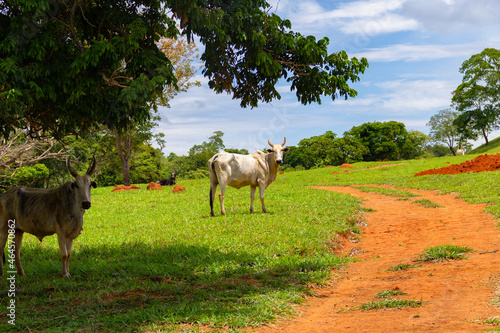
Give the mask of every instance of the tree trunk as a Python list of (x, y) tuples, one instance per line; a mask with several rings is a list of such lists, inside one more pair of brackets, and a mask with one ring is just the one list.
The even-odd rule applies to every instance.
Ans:
[(127, 158), (126, 160), (122, 160), (123, 176), (123, 182), (125, 186), (129, 186), (131, 185), (130, 176), (130, 166), (129, 161)]
[(131, 186), (130, 173), (130, 158), (132, 142), (132, 137), (126, 134), (122, 134), (117, 131), (114, 131), (115, 137), (116, 137), (117, 147), (118, 154), (122, 163), (123, 177), (123, 185), (127, 186)]
[(449, 148), (454, 156), (456, 156), (456, 153), (452, 146), (449, 146)]
[(486, 131), (484, 127), (482, 130), (483, 131), (483, 135), (485, 139), (485, 145), (488, 145), (489, 144), (487, 132)]

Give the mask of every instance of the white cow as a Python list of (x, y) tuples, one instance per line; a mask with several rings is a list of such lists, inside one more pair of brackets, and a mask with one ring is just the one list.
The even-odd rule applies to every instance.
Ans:
[(462, 149), (457, 149), (456, 154), (458, 156), (464, 155), (465, 151)]
[(221, 214), (225, 215), (224, 200), (226, 186), (230, 186), (238, 189), (249, 185), (251, 189), (250, 193), (251, 197), (250, 212), (253, 212), (253, 204), (255, 195), (256, 187), (259, 187), (260, 196), (263, 212), (267, 213), (264, 203), (264, 190), (276, 179), (279, 166), (283, 161), (283, 152), (288, 152), (290, 148), (283, 148), (286, 142), (286, 137), (281, 145), (273, 145), (268, 139), (268, 142), (272, 149), (267, 149), (268, 153), (257, 151), (249, 155), (234, 154), (225, 152), (218, 153), (211, 158), (208, 163), (210, 178), (210, 199), (211, 215), (214, 216), (213, 204), (217, 187), (220, 184), (220, 192), (219, 196), (221, 207)]

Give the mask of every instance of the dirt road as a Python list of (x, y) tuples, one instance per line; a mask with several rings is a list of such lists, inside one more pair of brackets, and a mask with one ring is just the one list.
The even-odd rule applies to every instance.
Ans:
[[(340, 250), (342, 254), (353, 254), (361, 260), (350, 265), (343, 270), (333, 272), (336, 276), (330, 286), (317, 290), (318, 296), (310, 299), (299, 308), (299, 316), (255, 331), (260, 333), (289, 332), (297, 333), (302, 332), (334, 333), (345, 332), (474, 332), (495, 328), (484, 321), (489, 318), (500, 316), (500, 311), (492, 301), (500, 298), (500, 230), (496, 227), (497, 222), (490, 214), (484, 213), (485, 204), (468, 204), (454, 195), (441, 195), (433, 191), (409, 190), (421, 196), (405, 201), (375, 193), (362, 192), (352, 187), (316, 187), (320, 189), (351, 194), (364, 200), (364, 206), (375, 210), (365, 215), (367, 225), (363, 230), (361, 242), (355, 243), (346, 242)], [(459, 260), (436, 263), (416, 263), (412, 261), (428, 247), (448, 244), (471, 247), (475, 252), (467, 255), (468, 260)], [(400, 290), (407, 294), (398, 298), (424, 301), (422, 307), (363, 311), (355, 308), (364, 303), (381, 300), (374, 297), (382, 290)], [(401, 271), (386, 271), (391, 267), (402, 263), (409, 263), (423, 266)], [(412, 201), (424, 198), (444, 207), (437, 208), (427, 208)]]

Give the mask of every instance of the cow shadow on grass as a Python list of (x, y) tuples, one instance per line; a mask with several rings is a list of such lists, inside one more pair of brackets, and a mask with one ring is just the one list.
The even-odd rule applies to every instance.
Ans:
[[(297, 256), (266, 256), (243, 252), (214, 250), (206, 246), (186, 245), (150, 245), (139, 243), (127, 243), (117, 246), (81, 247), (70, 259), (71, 278), (67, 279), (59, 276), (62, 266), (57, 249), (41, 249), (35, 246), (22, 248), (22, 261), (27, 276), (16, 278), (16, 330), (79, 331), (131, 331), (150, 330), (154, 327), (172, 328), (180, 324), (238, 328), (260, 324), (272, 320), (275, 316), (290, 313), (293, 304), (300, 301), (307, 290), (306, 286), (322, 274), (328, 274), (332, 264), (323, 259)], [(4, 276), (2, 287), (2, 303), (8, 301)], [(1, 322), (0, 329), (13, 329), (5, 322)], [(6, 318), (6, 309), (2, 306), (0, 316)]]

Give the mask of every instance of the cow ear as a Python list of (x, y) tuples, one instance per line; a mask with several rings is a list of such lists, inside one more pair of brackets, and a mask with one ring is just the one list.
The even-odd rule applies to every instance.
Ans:
[(271, 149), (267, 149), (268, 154), (269, 153), (271, 153), (275, 150)]
[(78, 188), (78, 186), (76, 182), (72, 182), (71, 184), (71, 188), (73, 189)]
[(290, 150), (287, 146), (286, 148), (283, 148), (282, 151), (284, 152), (288, 152)]
[(97, 183), (95, 181), (91, 181), (91, 185), (93, 188), (97, 188)]

